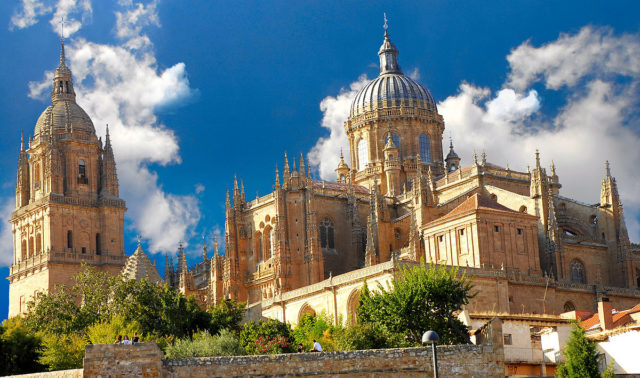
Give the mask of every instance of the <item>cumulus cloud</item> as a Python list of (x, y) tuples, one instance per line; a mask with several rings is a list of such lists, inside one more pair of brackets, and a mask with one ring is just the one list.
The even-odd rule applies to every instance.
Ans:
[(11, 18), (10, 29), (16, 28), (21, 29), (31, 26), (37, 23), (41, 17), (51, 15), (49, 22), (53, 31), (62, 36), (63, 31), (61, 27), (61, 21), (64, 20), (64, 37), (68, 37), (80, 30), (83, 24), (91, 20), (93, 10), (90, 0), (67, 0), (49, 1), (33, 0), (22, 0), (21, 7), (15, 11)]
[(0, 204), (0, 266), (10, 266), (13, 262), (13, 237), (11, 225), (8, 223), (12, 212), (15, 208), (15, 198), (4, 198)]
[(365, 75), (361, 75), (356, 81), (350, 84), (348, 89), (343, 88), (337, 96), (330, 96), (326, 97), (321, 101), (320, 106), (323, 115), (321, 126), (329, 130), (329, 136), (321, 137), (316, 143), (309, 153), (308, 158), (311, 165), (318, 170), (320, 177), (324, 180), (328, 180), (335, 181), (335, 174), (334, 169), (338, 166), (340, 151), (344, 151), (345, 160), (349, 165), (349, 147), (344, 127), (344, 123), (347, 119), (349, 114), (350, 106), (357, 93), (369, 80)]
[[(526, 42), (512, 51), (507, 58), (511, 72), (505, 86), (494, 95), (490, 90), (465, 83), (461, 84), (458, 93), (447, 98), (438, 105), (448, 130), (452, 131), (456, 150), (469, 164), (472, 152), (487, 149), (488, 161), (518, 169), (533, 163), (533, 152), (539, 147), (545, 165), (555, 161), (563, 188), (561, 194), (589, 203), (596, 203), (599, 199), (600, 182), (604, 175), (604, 160), (611, 160), (613, 173), (616, 177), (627, 214), (627, 222), (632, 239), (639, 240), (640, 228), (637, 220), (640, 209), (640, 200), (634, 195), (640, 191), (640, 178), (636, 173), (640, 158), (640, 152), (636, 147), (640, 141), (637, 120), (633, 115), (638, 110), (638, 63), (633, 68), (626, 65), (640, 61), (640, 35), (614, 35), (610, 29), (597, 29), (586, 27), (575, 35), (561, 35), (557, 40), (537, 48)], [(530, 87), (541, 82), (549, 91), (564, 88), (565, 104), (554, 114), (540, 114), (541, 95)]]
[[(178, 63), (166, 69), (159, 69), (150, 41), (144, 31), (144, 26), (159, 24), (154, 0), (145, 4), (126, 1), (120, 3), (123, 9), (116, 13), (116, 33), (122, 43), (118, 45), (99, 44), (79, 38), (73, 39), (67, 45), (67, 58), (74, 76), (74, 84), (78, 102), (92, 118), (98, 135), (105, 135), (108, 124), (117, 164), (121, 197), (127, 201), (127, 218), (132, 220), (132, 225), (141, 236), (148, 240), (151, 253), (174, 251), (178, 243), (189, 239), (201, 216), (196, 193), (204, 189), (194, 188), (194, 193), (183, 195), (168, 193), (161, 186), (158, 175), (153, 169), (154, 165), (177, 164), (181, 162), (178, 142), (173, 130), (160, 123), (156, 114), (157, 109), (182, 103), (193, 95), (194, 91), (190, 86), (184, 63)], [(48, 96), (51, 86), (50, 74), (46, 73), (43, 82), (30, 83), (30, 97), (40, 98)]]

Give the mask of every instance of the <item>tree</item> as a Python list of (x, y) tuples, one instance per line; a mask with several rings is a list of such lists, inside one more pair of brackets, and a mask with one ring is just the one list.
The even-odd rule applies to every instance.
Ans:
[(40, 356), (39, 351), (41, 344), (41, 338), (29, 332), (29, 329), (23, 324), (23, 320), (19, 317), (14, 317), (5, 320), (0, 327), (0, 375), (5, 376), (5, 375), (22, 374), (44, 371), (46, 367), (37, 362)]
[(43, 337), (43, 347), (41, 352), (42, 356), (37, 361), (48, 366), (48, 370), (58, 370), (82, 368), (85, 349), (87, 341), (84, 337), (75, 333), (65, 335), (48, 334)]
[(419, 344), (423, 333), (428, 330), (435, 330), (440, 337), (441, 343), (446, 344), (466, 343), (470, 342), (466, 326), (454, 314), (474, 296), (470, 292), (473, 286), (470, 280), (464, 274), (458, 277), (458, 267), (448, 267), (431, 264), (427, 267), (422, 261), (419, 266), (401, 269), (400, 273), (391, 282), (391, 287), (388, 291), (382, 285), (378, 286), (379, 292), (371, 292), (365, 283), (361, 291), (360, 304), (358, 311), (358, 323), (377, 323), (383, 325), (392, 333), (403, 333), (409, 343)]
[(227, 329), (233, 332), (238, 332), (241, 330), (240, 323), (245, 313), (246, 307), (245, 303), (236, 301), (231, 299), (223, 299), (215, 306), (210, 306), (208, 311), (211, 317), (210, 322), (209, 331), (212, 335), (218, 333), (223, 329)]
[(585, 331), (578, 324), (574, 323), (570, 336), (564, 350), (565, 362), (558, 367), (557, 373), (557, 377), (568, 378), (599, 378), (600, 374), (598, 366), (598, 355), (595, 343), (587, 339), (585, 335)]
[(360, 323), (338, 330), (334, 336), (335, 343), (338, 350), (356, 350), (371, 349), (396, 348), (409, 346), (403, 334), (391, 332), (383, 325), (371, 321), (366, 323)]

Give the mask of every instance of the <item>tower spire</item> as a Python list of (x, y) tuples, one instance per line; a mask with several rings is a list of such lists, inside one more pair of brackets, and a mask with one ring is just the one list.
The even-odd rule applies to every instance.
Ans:
[(385, 22), (383, 27), (385, 31), (383, 44), (380, 48), (378, 53), (380, 61), (380, 75), (388, 73), (397, 73), (401, 74), (402, 72), (397, 60), (398, 51), (389, 38), (387, 18), (386, 17), (386, 12), (384, 16)]

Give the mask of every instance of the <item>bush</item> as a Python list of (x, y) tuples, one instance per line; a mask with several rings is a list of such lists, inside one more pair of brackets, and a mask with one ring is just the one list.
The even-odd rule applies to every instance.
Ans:
[(47, 365), (49, 370), (60, 370), (82, 368), (85, 349), (87, 343), (86, 339), (79, 335), (75, 334), (65, 335), (48, 334), (43, 337), (43, 348), (41, 352), (42, 355), (38, 361), (42, 364)]
[(383, 325), (375, 323), (362, 323), (339, 330), (334, 336), (335, 344), (338, 350), (356, 350), (371, 349), (396, 348), (409, 346), (411, 344), (405, 338), (403, 334), (391, 332)]
[(241, 344), (245, 349), (248, 354), (260, 354), (255, 341), (261, 338), (269, 340), (280, 337), (284, 337), (287, 341), (288, 345), (282, 349), (282, 353), (290, 353), (295, 351), (294, 346), (290, 343), (294, 339), (292, 330), (290, 325), (273, 319), (267, 319), (269, 320), (252, 321), (245, 323), (239, 336)]
[(246, 309), (246, 304), (241, 302), (240, 303), (231, 299), (223, 299), (215, 306), (211, 306), (208, 311), (211, 317), (209, 331), (214, 334), (219, 332), (222, 329), (227, 329), (238, 333), (242, 328), (240, 325)]
[(557, 377), (568, 378), (586, 378), (588, 377), (599, 378), (600, 376), (598, 365), (598, 356), (595, 343), (587, 339), (585, 335), (585, 331), (578, 324), (574, 323), (570, 336), (564, 350), (564, 354), (566, 358), (565, 362), (558, 367), (557, 373)]
[(230, 331), (223, 329), (218, 336), (213, 336), (207, 331), (198, 332), (194, 334), (192, 339), (186, 338), (177, 340), (174, 344), (166, 346), (165, 356), (168, 358), (208, 357), (213, 356), (227, 356), (242, 355), (247, 354), (237, 338)]

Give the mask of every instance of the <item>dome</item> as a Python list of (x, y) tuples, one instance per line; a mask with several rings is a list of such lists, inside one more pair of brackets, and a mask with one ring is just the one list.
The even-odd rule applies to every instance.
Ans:
[(54, 132), (58, 130), (65, 130), (69, 128), (75, 131), (82, 130), (95, 135), (95, 129), (92, 121), (85, 111), (79, 105), (73, 101), (67, 100), (56, 101), (56, 102), (48, 107), (44, 111), (37, 120), (34, 132), (35, 137), (45, 130), (51, 130)]
[(357, 94), (351, 106), (350, 113), (350, 117), (366, 112), (371, 111), (394, 107), (409, 107), (427, 110), (437, 112), (436, 103), (428, 90), (424, 87), (412, 79), (404, 75), (397, 61), (397, 57), (398, 51), (391, 42), (387, 33), (385, 33), (385, 39), (380, 49), (378, 54), (380, 58), (380, 75), (362, 88)]

